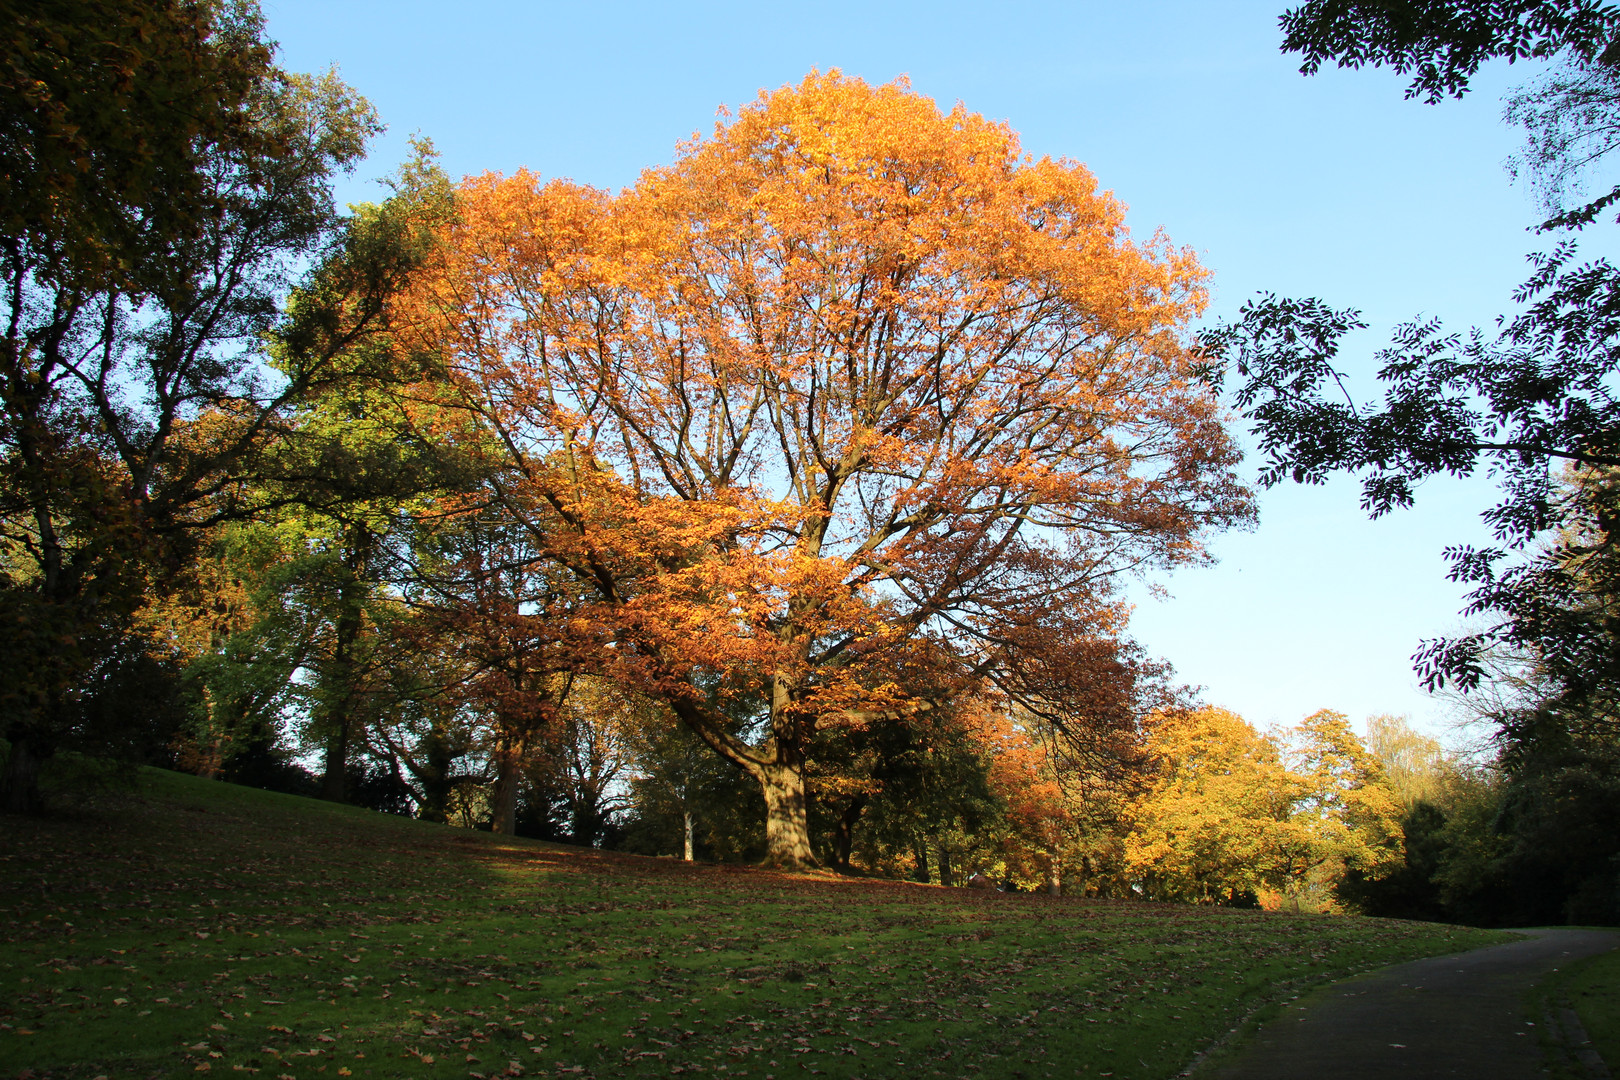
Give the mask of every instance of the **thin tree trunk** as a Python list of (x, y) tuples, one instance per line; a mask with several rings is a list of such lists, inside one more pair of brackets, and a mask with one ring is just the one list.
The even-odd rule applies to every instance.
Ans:
[(200, 759), (197, 774), (200, 778), (217, 780), (222, 776), (223, 770), (224, 748), (224, 737), (217, 733), (212, 736), (208, 749)]
[(339, 590), (337, 619), (335, 624), (332, 664), (327, 676), (332, 697), (328, 706), (328, 722), (332, 728), (327, 746), (321, 797), (334, 802), (347, 802), (348, 760), (359, 696), (357, 655), (364, 630), (364, 604), (366, 589), (363, 576), (375, 538), (362, 526), (354, 526), (348, 538), (348, 551), (344, 562), (347, 574)]
[(683, 813), (684, 831), (684, 861), (694, 862), (694, 816), (689, 810)]
[(436, 726), (425, 741), (425, 750), (420, 761), (406, 758), (407, 767), (420, 786), (422, 794), (417, 816), (421, 820), (442, 823), (449, 821), (453, 783), (450, 778), (450, 771), (455, 759), (441, 733)]
[(573, 843), (583, 846), (596, 847), (603, 831), (604, 816), (600, 809), (596, 792), (585, 789), (577, 792), (577, 796), (573, 801), (570, 824)]
[(223, 742), (221, 730), (221, 723), (213, 696), (210, 690), (205, 686), (202, 692), (204, 712), (207, 719), (207, 727), (211, 735), (209, 744), (205, 747), (199, 745), (196, 764), (194, 771), (197, 776), (207, 779), (218, 779), (222, 773), (223, 755)]
[(949, 846), (944, 842), (939, 842), (937, 852), (937, 859), (939, 868), (940, 884), (946, 887), (954, 886), (954, 873), (950, 858), (951, 854)]
[(851, 856), (853, 844), (853, 830), (864, 810), (867, 800), (864, 796), (855, 796), (839, 818), (835, 833), (835, 865), (842, 873), (849, 873), (851, 869)]
[(915, 879), (922, 883), (928, 883), (931, 879), (927, 839), (922, 836), (916, 836), (914, 840), (914, 851), (916, 864)]
[(1062, 879), (1060, 862), (1055, 854), (1048, 857), (1047, 876), (1047, 888), (1050, 895), (1057, 896), (1062, 895)]
[(4, 800), (3, 805), (6, 812), (20, 814), (38, 814), (44, 806), (39, 786), (41, 757), (35, 754), (32, 742), (26, 737), (13, 738), (3, 778), (0, 784), (3, 788)]

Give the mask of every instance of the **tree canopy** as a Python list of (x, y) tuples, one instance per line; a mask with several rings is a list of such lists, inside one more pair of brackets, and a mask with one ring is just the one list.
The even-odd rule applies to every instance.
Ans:
[[(818, 726), (896, 721), (967, 689), (1005, 694), (1080, 731), (1126, 721), (1134, 678), (1110, 581), (1120, 573), (1202, 559), (1201, 536), (1250, 513), (1219, 403), (1186, 346), (1186, 323), (1202, 306), (1202, 270), (1163, 238), (1130, 242), (1119, 206), (1074, 162), (1024, 159), (1013, 132), (958, 108), (945, 114), (900, 83), (877, 88), (832, 72), (765, 95), (619, 196), (523, 173), (467, 180), (439, 272), (407, 301), (418, 347), (444, 357), (458, 407), (475, 417), (482, 442), (502, 466), (493, 501), (530, 531), (541, 556), (572, 573), (580, 594), (574, 616), (555, 630), (586, 644), (617, 677), (662, 699), (718, 752), (760, 781), (769, 804), (772, 857), (789, 863), (809, 859), (803, 811), (803, 760)], [(763, 727), (759, 742), (738, 739), (710, 708), (705, 679), (754, 704)]]
[(1489, 59), (1504, 58), (1510, 63), (1527, 58), (1546, 59), (1562, 53), (1584, 64), (1610, 59), (1620, 25), (1620, 8), (1590, 0), (1310, 0), (1280, 16), (1284, 51), (1303, 54), (1302, 74), (1315, 74), (1324, 61), (1334, 61), (1339, 67), (1388, 66), (1401, 74), (1414, 75), (1406, 95), (1436, 102), (1447, 96), (1461, 97), (1478, 68)]

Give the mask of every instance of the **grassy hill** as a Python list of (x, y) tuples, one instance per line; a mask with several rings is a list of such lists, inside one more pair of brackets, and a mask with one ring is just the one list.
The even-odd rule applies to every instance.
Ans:
[(0, 1075), (45, 1079), (255, 1075), (283, 1080), (323, 1077), (670, 1076), (752, 1077), (1170, 1077), (1266, 1004), (1352, 970), (1485, 944), (1500, 934), (1423, 924), (1071, 899), (704, 866), (506, 839), (149, 770), (128, 791), (105, 793), (69, 818), (0, 820)]

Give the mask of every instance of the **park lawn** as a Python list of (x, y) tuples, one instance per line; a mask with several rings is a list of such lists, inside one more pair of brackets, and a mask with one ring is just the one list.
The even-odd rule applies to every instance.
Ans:
[(69, 817), (0, 820), (0, 1078), (261, 1077), (266, 1080), (360, 1077), (630, 1076), (787, 1077), (1171, 1077), (1265, 1004), (1354, 970), (1501, 941), (1495, 933), (1429, 924), (1007, 894), (634, 857), (503, 838), (147, 769), (131, 791), (105, 793)]

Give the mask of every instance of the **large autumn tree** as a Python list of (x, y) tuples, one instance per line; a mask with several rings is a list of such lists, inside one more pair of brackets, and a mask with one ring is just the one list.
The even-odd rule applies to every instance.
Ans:
[[(477, 417), (480, 444), (502, 458), (496, 504), (531, 533), (538, 557), (568, 569), (583, 589), (569, 620), (552, 627), (624, 684), (659, 698), (715, 751), (759, 781), (766, 801), (769, 859), (786, 865), (812, 861), (806, 818), (806, 754), (818, 730), (903, 722), (967, 690), (1017, 700), (1072, 729), (1131, 722), (1134, 668), (1120, 646), (1126, 612), (1110, 586), (1121, 574), (1204, 558), (1200, 536), (1248, 515), (1247, 494), (1231, 473), (1237, 454), (1215, 394), (1186, 350), (1186, 325), (1203, 304), (1203, 270), (1161, 236), (1133, 243), (1120, 205), (1077, 162), (1025, 156), (1013, 131), (958, 107), (946, 113), (901, 83), (877, 87), (830, 72), (763, 96), (619, 195), (523, 173), (466, 180), (437, 278), (410, 298), (420, 347), (442, 355), (459, 405)], [(736, 708), (754, 709), (756, 727), (736, 733)]]

